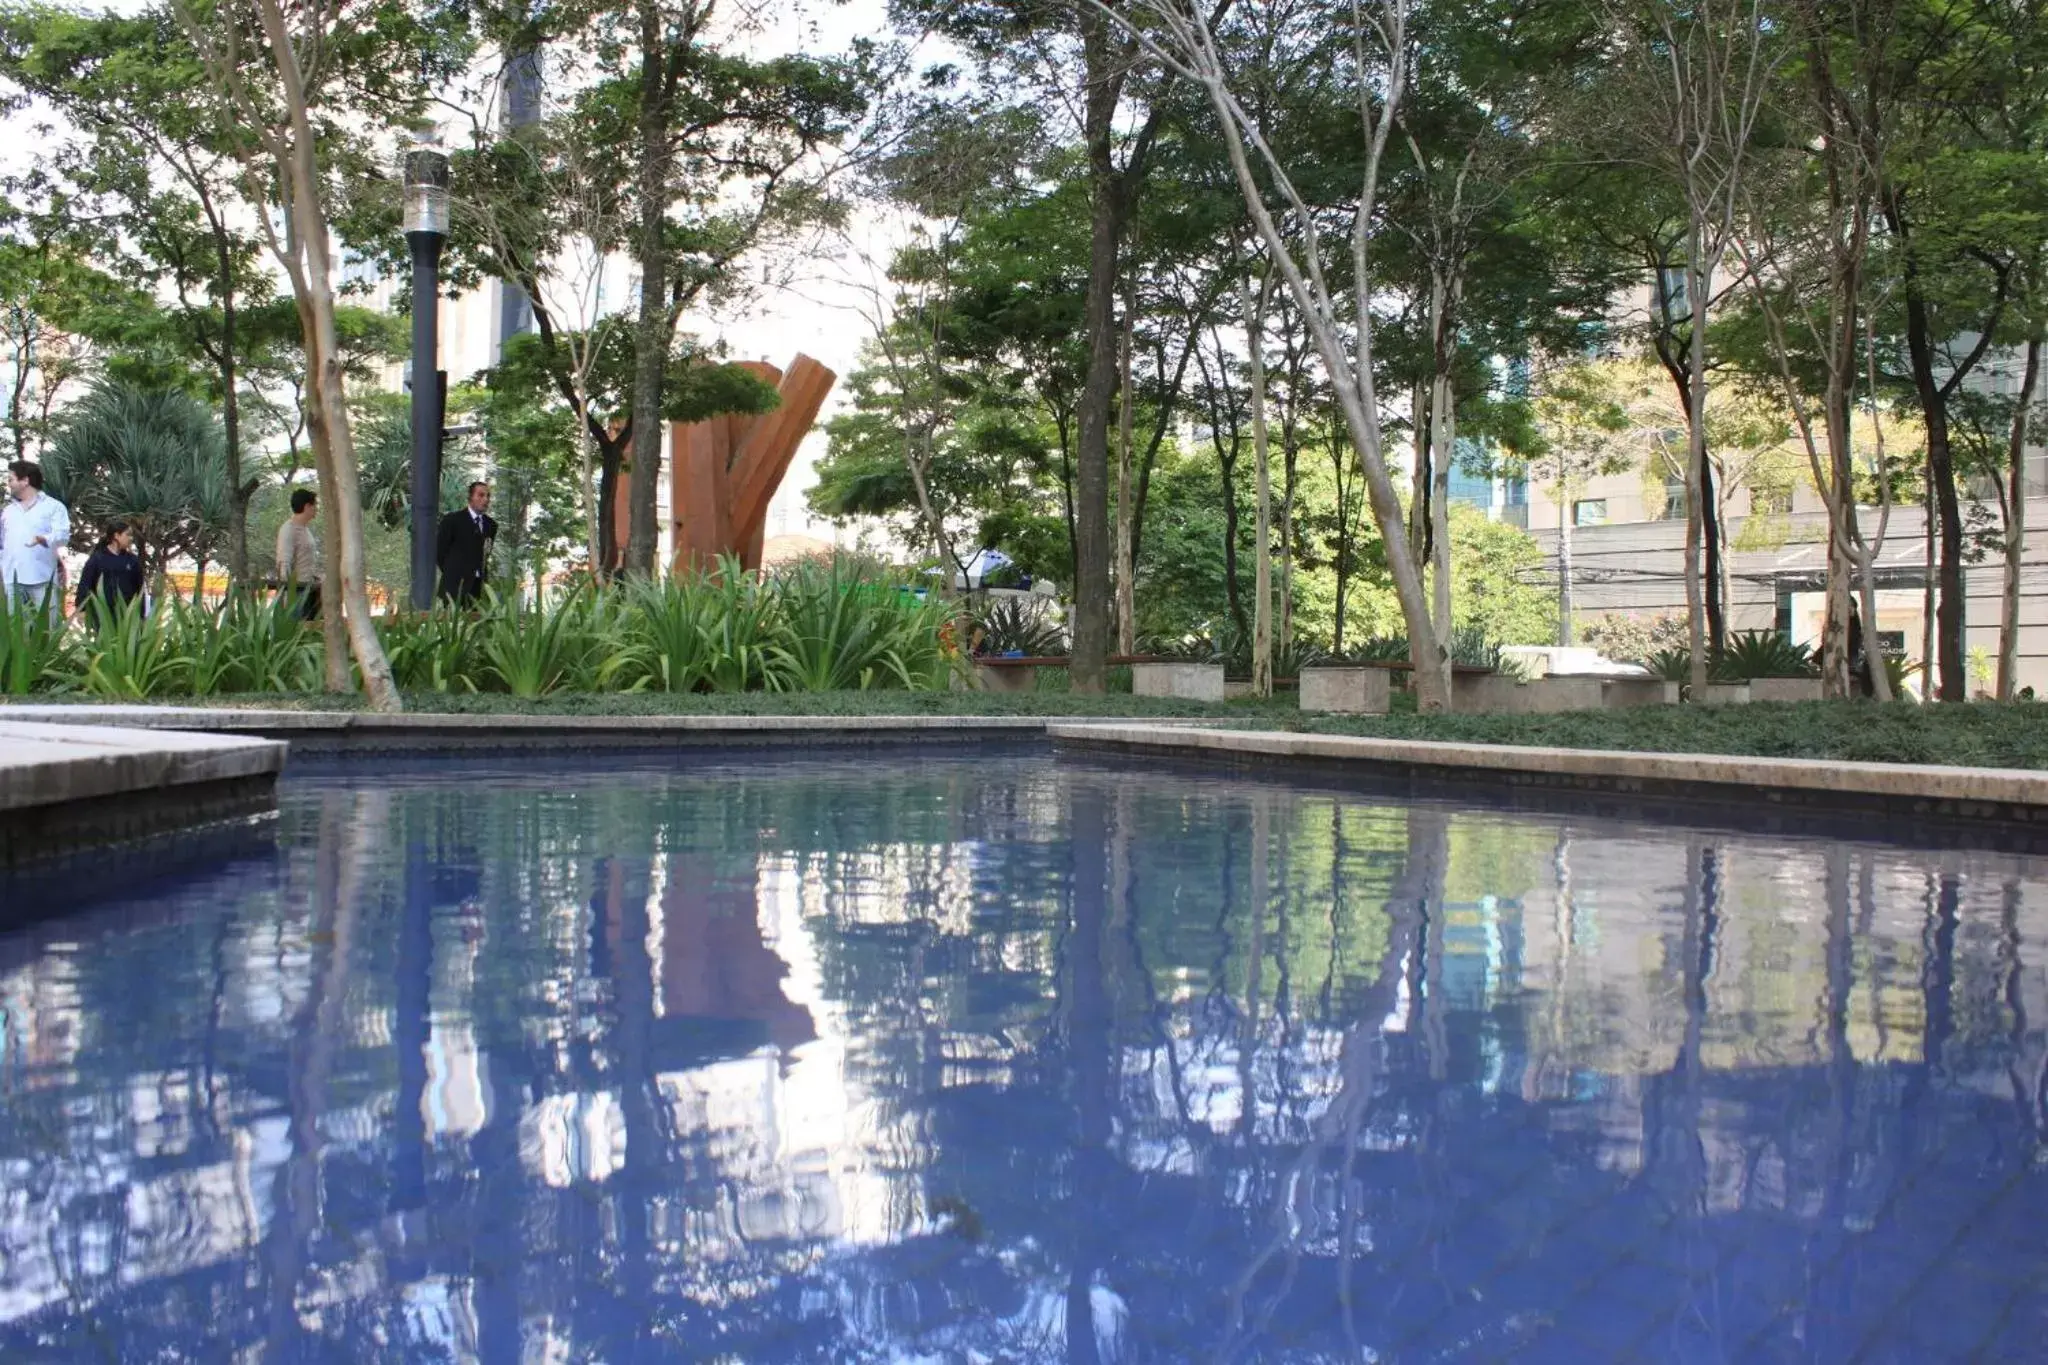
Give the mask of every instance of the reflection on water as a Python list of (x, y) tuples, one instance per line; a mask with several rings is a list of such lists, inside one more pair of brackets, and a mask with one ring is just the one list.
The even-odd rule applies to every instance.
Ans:
[(1011, 760), (895, 766), (869, 760), (612, 771), (474, 765), (320, 772), (287, 783), (277, 852), (133, 895), (0, 943), (0, 1359), (954, 1362), (2039, 1359), (2048, 1336), (2048, 920), (2041, 862), (2000, 856), (1748, 838)]

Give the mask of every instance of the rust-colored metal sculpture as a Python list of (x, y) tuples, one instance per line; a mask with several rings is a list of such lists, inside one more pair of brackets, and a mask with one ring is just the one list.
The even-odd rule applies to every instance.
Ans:
[[(734, 554), (749, 571), (760, 568), (768, 506), (837, 378), (835, 372), (799, 353), (786, 372), (764, 362), (741, 362), (745, 368), (778, 388), (782, 403), (773, 411), (759, 416), (735, 415), (673, 425), (670, 457), (672, 554), (670, 572), (715, 569), (721, 556)], [(629, 526), (631, 473), (618, 480), (615, 508), (617, 526)]]

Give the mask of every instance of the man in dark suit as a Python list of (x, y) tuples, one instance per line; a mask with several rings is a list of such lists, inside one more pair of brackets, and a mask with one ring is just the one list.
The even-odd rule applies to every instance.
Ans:
[(472, 603), (480, 594), (486, 579), (489, 557), (497, 526), (487, 514), (490, 497), (489, 485), (479, 481), (469, 485), (467, 506), (450, 513), (442, 519), (438, 527), (436, 561), (440, 576), (438, 597), (459, 606)]

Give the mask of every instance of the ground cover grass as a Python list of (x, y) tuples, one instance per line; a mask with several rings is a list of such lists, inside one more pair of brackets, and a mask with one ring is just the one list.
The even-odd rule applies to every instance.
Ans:
[(1909, 703), (1820, 702), (1789, 704), (1765, 703), (1713, 708), (1668, 706), (1535, 716), (1398, 714), (1381, 717), (1298, 716), (1289, 727), (1318, 733), (1453, 742), (1965, 766), (2048, 769), (2048, 707), (2040, 704), (1923, 706)]

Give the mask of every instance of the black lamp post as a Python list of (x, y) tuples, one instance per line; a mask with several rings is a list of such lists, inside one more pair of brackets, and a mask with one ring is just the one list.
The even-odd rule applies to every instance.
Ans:
[(411, 606), (424, 612), (432, 607), (443, 420), (442, 397), (438, 371), (438, 265), (450, 224), (449, 161), (445, 154), (429, 145), (420, 145), (404, 155), (404, 224), (412, 262), (411, 420), (413, 448), (412, 481)]

